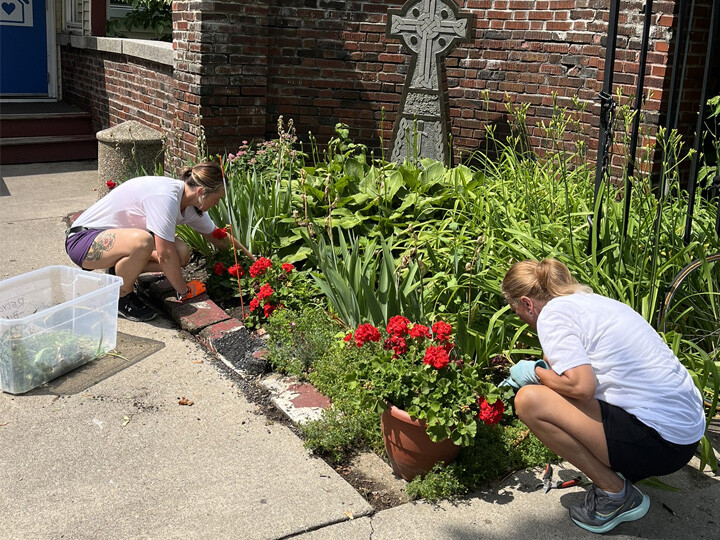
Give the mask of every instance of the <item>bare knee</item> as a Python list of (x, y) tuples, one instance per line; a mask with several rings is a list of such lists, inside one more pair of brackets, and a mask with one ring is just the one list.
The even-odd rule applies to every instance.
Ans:
[(133, 229), (128, 234), (128, 239), (132, 246), (132, 251), (147, 253), (148, 259), (155, 248), (155, 243), (153, 235), (146, 231), (139, 229)]
[(541, 385), (527, 385), (522, 387), (517, 391), (514, 402), (515, 410), (520, 420), (527, 425), (531, 424), (533, 420), (539, 418), (546, 404), (546, 400), (544, 396), (549, 389)]
[(176, 238), (175, 243), (176, 249), (179, 257), (180, 265), (184, 267), (190, 262), (191, 254), (190, 250), (186, 243), (180, 238)]

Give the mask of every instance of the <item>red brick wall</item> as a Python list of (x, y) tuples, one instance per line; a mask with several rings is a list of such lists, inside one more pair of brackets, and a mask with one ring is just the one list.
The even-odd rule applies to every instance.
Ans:
[[(403, 0), (251, 0), (237, 1), (184, 0), (173, 2), (175, 73), (159, 66), (168, 114), (154, 124), (173, 132), (169, 146), (177, 164), (195, 155), (201, 125), (211, 152), (233, 151), (245, 139), (275, 137), (278, 115), (293, 119), (299, 135), (307, 140), (309, 130), (322, 145), (332, 136), (337, 122), (350, 124), (352, 138), (378, 150), (382, 136), (387, 150), (410, 59), (397, 39), (386, 37), (387, 10), (403, 7)], [(593, 160), (597, 144), (599, 105), (596, 98), (602, 86), (609, 0), (455, 0), (462, 14), (472, 13), (471, 40), (456, 47), (445, 60), (450, 127), (456, 152), (466, 155), (484, 147), (485, 125), (507, 126), (506, 98), (515, 103), (527, 103), (527, 139), (536, 149), (547, 145), (538, 124), (552, 117), (554, 92), (559, 106), (573, 109), (573, 98), (586, 106), (580, 130), (590, 149), (588, 159)], [(118, 66), (127, 59), (102, 54), (98, 59), (69, 52), (63, 67), (65, 91), (74, 101), (92, 103), (102, 128), (121, 120), (122, 114), (142, 114), (151, 123), (153, 113), (137, 105), (144, 99), (131, 75), (153, 67), (149, 63), (132, 62), (129, 74)], [(675, 1), (654, 1), (645, 95), (652, 89), (653, 97), (647, 100), (646, 121), (650, 133), (663, 122), (662, 109), (667, 97)], [(627, 97), (635, 92), (643, 17), (643, 0), (622, 0), (614, 85)], [(709, 6), (711, 0), (698, 0), (698, 6)], [(90, 89), (101, 91), (97, 100)]]
[[(535, 148), (544, 144), (537, 123), (552, 116), (553, 92), (557, 94), (557, 105), (573, 108), (572, 100), (575, 96), (588, 107), (582, 116), (591, 150), (596, 148), (599, 105), (595, 99), (602, 85), (609, 0), (457, 0), (462, 13), (472, 13), (472, 40), (457, 47), (445, 60), (451, 130), (456, 151), (466, 154), (484, 147), (485, 123), (503, 124), (507, 123), (506, 94), (511, 101), (528, 103), (528, 140)], [(397, 39), (386, 37), (387, 9), (403, 7), (404, 1), (377, 1), (289, 0), (269, 8), (268, 135), (278, 115), (292, 116), (299, 131), (311, 129), (320, 141), (327, 140), (337, 121), (351, 125), (353, 138), (377, 148), (382, 133), (387, 147), (410, 60)], [(641, 0), (622, 1), (615, 80), (626, 95), (634, 94), (642, 29)], [(645, 87), (654, 89), (654, 97), (648, 102), (649, 122), (657, 124), (667, 59), (666, 28), (656, 27), (653, 32)], [(674, 2), (655, 2), (655, 13), (672, 13)]]
[(175, 96), (178, 106), (175, 122), (177, 153), (179, 162), (195, 156), (198, 145), (199, 125), (203, 129), (210, 152), (234, 151), (243, 139), (261, 138), (265, 135), (267, 90), (267, 0), (219, 1), (190, 0), (173, 2), (173, 41), (175, 52)]
[(172, 120), (175, 110), (175, 100), (173, 96), (173, 86), (172, 67), (119, 54), (68, 47), (61, 47), (61, 60), (63, 100), (91, 113), (94, 131), (99, 131), (129, 120), (135, 120), (167, 134), (172, 131)]

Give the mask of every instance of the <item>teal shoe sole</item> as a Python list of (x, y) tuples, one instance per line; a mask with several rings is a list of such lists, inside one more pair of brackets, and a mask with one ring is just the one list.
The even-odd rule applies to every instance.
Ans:
[(627, 512), (623, 513), (601, 525), (592, 525), (580, 522), (573, 518), (571, 518), (578, 526), (590, 532), (601, 534), (610, 531), (619, 524), (623, 522), (638, 520), (645, 516), (649, 509), (650, 505), (649, 497), (643, 493), (643, 499), (641, 504), (637, 507)]

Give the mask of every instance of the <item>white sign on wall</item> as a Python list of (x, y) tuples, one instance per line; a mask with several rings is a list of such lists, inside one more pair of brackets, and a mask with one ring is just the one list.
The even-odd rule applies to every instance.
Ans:
[(33, 27), (33, 0), (0, 0), (0, 25), (11, 26), (22, 26)]

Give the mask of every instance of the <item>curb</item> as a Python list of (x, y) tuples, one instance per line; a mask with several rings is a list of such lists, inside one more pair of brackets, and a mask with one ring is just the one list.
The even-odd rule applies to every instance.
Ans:
[(174, 289), (165, 276), (158, 274), (142, 274), (138, 279), (138, 287), (140, 291), (184, 330), (191, 334), (207, 351), (215, 356), (229, 368), (246, 380), (257, 379), (260, 386), (270, 393), (272, 403), (296, 425), (301, 423), (320, 419), (324, 410), (330, 407), (332, 401), (307, 382), (299, 382), (295, 377), (285, 377), (275, 373), (262, 375), (268, 351), (261, 349), (252, 354), (252, 361), (245, 360), (245, 354), (250, 346), (251, 336), (241, 321), (229, 315), (204, 293), (188, 301), (180, 302), (174, 297)]

